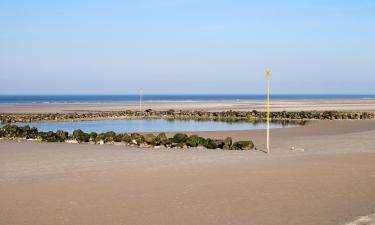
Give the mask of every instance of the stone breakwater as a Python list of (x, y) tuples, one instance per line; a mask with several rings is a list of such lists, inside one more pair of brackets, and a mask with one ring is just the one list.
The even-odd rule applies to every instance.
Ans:
[[(5, 124), (19, 122), (31, 122), (54, 121), (77, 121), (92, 120), (115, 119), (159, 119), (182, 120), (206, 120), (229, 121), (251, 121), (253, 122), (266, 120), (266, 112), (260, 112), (255, 110), (249, 111), (226, 111), (218, 112), (196, 111), (186, 111), (184, 110), (176, 111), (172, 109), (165, 111), (156, 111), (149, 109), (142, 112), (138, 111), (113, 111), (62, 113), (34, 113), (16, 114), (6, 113), (0, 114), (0, 123)], [(375, 112), (350, 112), (328, 111), (309, 111), (289, 112), (283, 111), (281, 112), (271, 112), (270, 116), (272, 121), (275, 122), (285, 123), (293, 121), (297, 121), (320, 120), (348, 120), (371, 119), (375, 118)]]
[(7, 125), (1, 128), (0, 129), (0, 139), (17, 140), (32, 140), (48, 142), (86, 143), (95, 144), (113, 144), (151, 148), (157, 148), (162, 146), (168, 148), (199, 148), (233, 150), (251, 150), (255, 148), (252, 140), (232, 142), (232, 138), (228, 137), (225, 139), (216, 139), (204, 138), (197, 135), (189, 135), (182, 133), (178, 133), (171, 137), (167, 137), (166, 133), (152, 134), (147, 134), (143, 135), (138, 133), (117, 133), (110, 131), (103, 133), (99, 133), (94, 132), (86, 133), (79, 129), (75, 130), (72, 134), (62, 130), (45, 132), (39, 131), (37, 128), (28, 126), (19, 127), (15, 125)]

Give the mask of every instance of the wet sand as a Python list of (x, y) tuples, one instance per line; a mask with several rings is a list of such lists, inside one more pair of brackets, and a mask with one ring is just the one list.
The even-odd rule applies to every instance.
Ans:
[[(83, 103), (77, 104), (14, 104), (0, 105), (0, 113), (21, 113), (62, 112), (98, 111), (139, 110), (139, 102), (124, 102), (122, 103), (102, 103), (94, 104), (90, 103), (84, 104)], [(307, 111), (316, 110), (321, 111), (326, 110), (349, 111), (375, 111), (375, 99), (369, 99), (367, 100), (291, 100), (287, 101), (275, 100), (271, 101), (271, 110), (276, 111)], [(235, 110), (239, 111), (246, 110), (252, 110), (265, 111), (265, 101), (246, 101), (242, 100), (240, 101), (143, 101), (143, 109), (164, 110), (172, 109), (179, 110), (197, 110), (216, 111)]]
[[(120, 146), (78, 144), (59, 144), (0, 141), (0, 224), (14, 225), (73, 224), (104, 224), (108, 225), (127, 224), (186, 225), (209, 224), (306, 225), (326, 225), (345, 224), (375, 212), (375, 121), (320, 121), (311, 123), (304, 127), (272, 130), (272, 155), (266, 155), (260, 151), (248, 151), (140, 149)], [(201, 134), (210, 137), (233, 136), (240, 139), (247, 137), (254, 139), (257, 146), (262, 149), (264, 131), (206, 132)], [(304, 148), (304, 152), (288, 150), (292, 146)]]

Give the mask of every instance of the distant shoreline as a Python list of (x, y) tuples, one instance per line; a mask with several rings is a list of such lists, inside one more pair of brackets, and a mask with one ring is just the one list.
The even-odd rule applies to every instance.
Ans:
[[(93, 103), (51, 103), (47, 104), (43, 103), (20, 103), (14, 104), (6, 103), (0, 104), (0, 113), (60, 113), (103, 112), (124, 111), (129, 110), (136, 111), (140, 110), (140, 106), (139, 101), (128, 101), (126, 102), (115, 102)], [(265, 98), (258, 100), (218, 100), (184, 101), (180, 100), (170, 101), (163, 100), (155, 101), (146, 100), (142, 101), (142, 110), (150, 109), (160, 111), (172, 109), (179, 110), (219, 112), (224, 111), (250, 111), (254, 110), (261, 111), (265, 111)], [(290, 112), (307, 111), (339, 111), (362, 112), (375, 112), (375, 99), (349, 99), (333, 100), (329, 99), (321, 100), (278, 100), (271, 97), (271, 111), (286, 111)]]
[[(140, 97), (139, 95), (0, 95), (0, 104), (90, 104), (117, 103), (138, 102)], [(170, 94), (161, 95), (153, 94), (146, 94), (142, 96), (143, 101), (178, 102), (215, 101), (235, 101), (258, 100), (265, 100), (265, 95), (253, 94), (178, 94), (174, 95)], [(375, 100), (375, 95), (367, 94), (350, 95), (340, 94), (276, 94), (272, 95), (272, 100), (367, 100)]]

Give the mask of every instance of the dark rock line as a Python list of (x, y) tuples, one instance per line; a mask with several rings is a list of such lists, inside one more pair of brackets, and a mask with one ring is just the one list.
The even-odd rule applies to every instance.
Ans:
[(204, 138), (197, 135), (193, 135), (189, 136), (183, 133), (178, 133), (173, 136), (168, 138), (165, 133), (153, 134), (147, 134), (143, 135), (138, 133), (133, 133), (129, 134), (125, 133), (116, 133), (112, 131), (98, 134), (97, 132), (86, 133), (79, 129), (70, 134), (65, 131), (59, 130), (55, 132), (51, 131), (47, 132), (40, 132), (37, 128), (28, 126), (19, 127), (15, 125), (10, 125), (8, 124), (1, 128), (0, 129), (0, 139), (17, 140), (23, 139), (24, 140), (34, 140), (48, 142), (67, 142), (72, 143), (109, 144), (113, 144), (120, 143), (124, 145), (152, 148), (163, 146), (167, 148), (195, 148), (200, 147), (210, 149), (239, 150), (250, 150), (254, 149), (254, 145), (252, 141), (244, 141), (232, 142), (232, 139), (229, 137), (223, 140), (219, 139), (214, 140), (209, 138)]
[[(234, 122), (239, 121), (262, 122), (266, 119), (266, 112), (260, 112), (255, 110), (251, 111), (227, 111), (217, 112), (195, 111), (188, 111), (184, 110), (178, 111), (173, 110), (161, 111), (156, 111), (149, 109), (142, 112), (129, 110), (125, 111), (88, 112), (64, 113), (28, 113), (16, 114), (6, 113), (0, 114), (0, 120), (2, 124), (21, 122), (66, 121), (102, 120), (103, 119), (157, 119), (180, 120), (209, 120)], [(370, 119), (375, 119), (375, 112), (350, 112), (328, 111), (309, 111), (289, 112), (283, 111), (281, 112), (271, 112), (270, 116), (273, 123), (303, 123), (309, 120), (347, 120)]]

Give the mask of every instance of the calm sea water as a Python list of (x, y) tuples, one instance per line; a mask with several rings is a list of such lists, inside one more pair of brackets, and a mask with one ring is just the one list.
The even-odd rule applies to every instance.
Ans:
[[(102, 103), (121, 102), (136, 101), (140, 100), (138, 95), (0, 95), (0, 104), (44, 103)], [(184, 101), (225, 100), (264, 100), (266, 95), (231, 95), (225, 94), (227, 95), (144, 95), (142, 100), (149, 101)], [(300, 100), (307, 99), (311, 100), (316, 99), (375, 99), (375, 95), (272, 95), (272, 99), (277, 100)]]
[[(109, 131), (122, 132), (174, 132), (182, 131), (180, 132), (197, 131), (216, 131), (239, 130), (243, 130), (266, 129), (266, 123), (234, 122), (208, 121), (176, 120), (154, 119), (147, 119), (145, 120), (111, 120), (89, 121), (67, 122), (48, 122), (26, 123), (16, 123), (20, 126), (29, 125), (32, 127), (36, 127), (41, 131), (52, 131), (63, 130), (71, 133), (76, 129), (80, 129), (86, 132), (105, 132)], [(270, 128), (278, 128), (291, 127), (296, 125), (291, 125), (271, 124)]]

